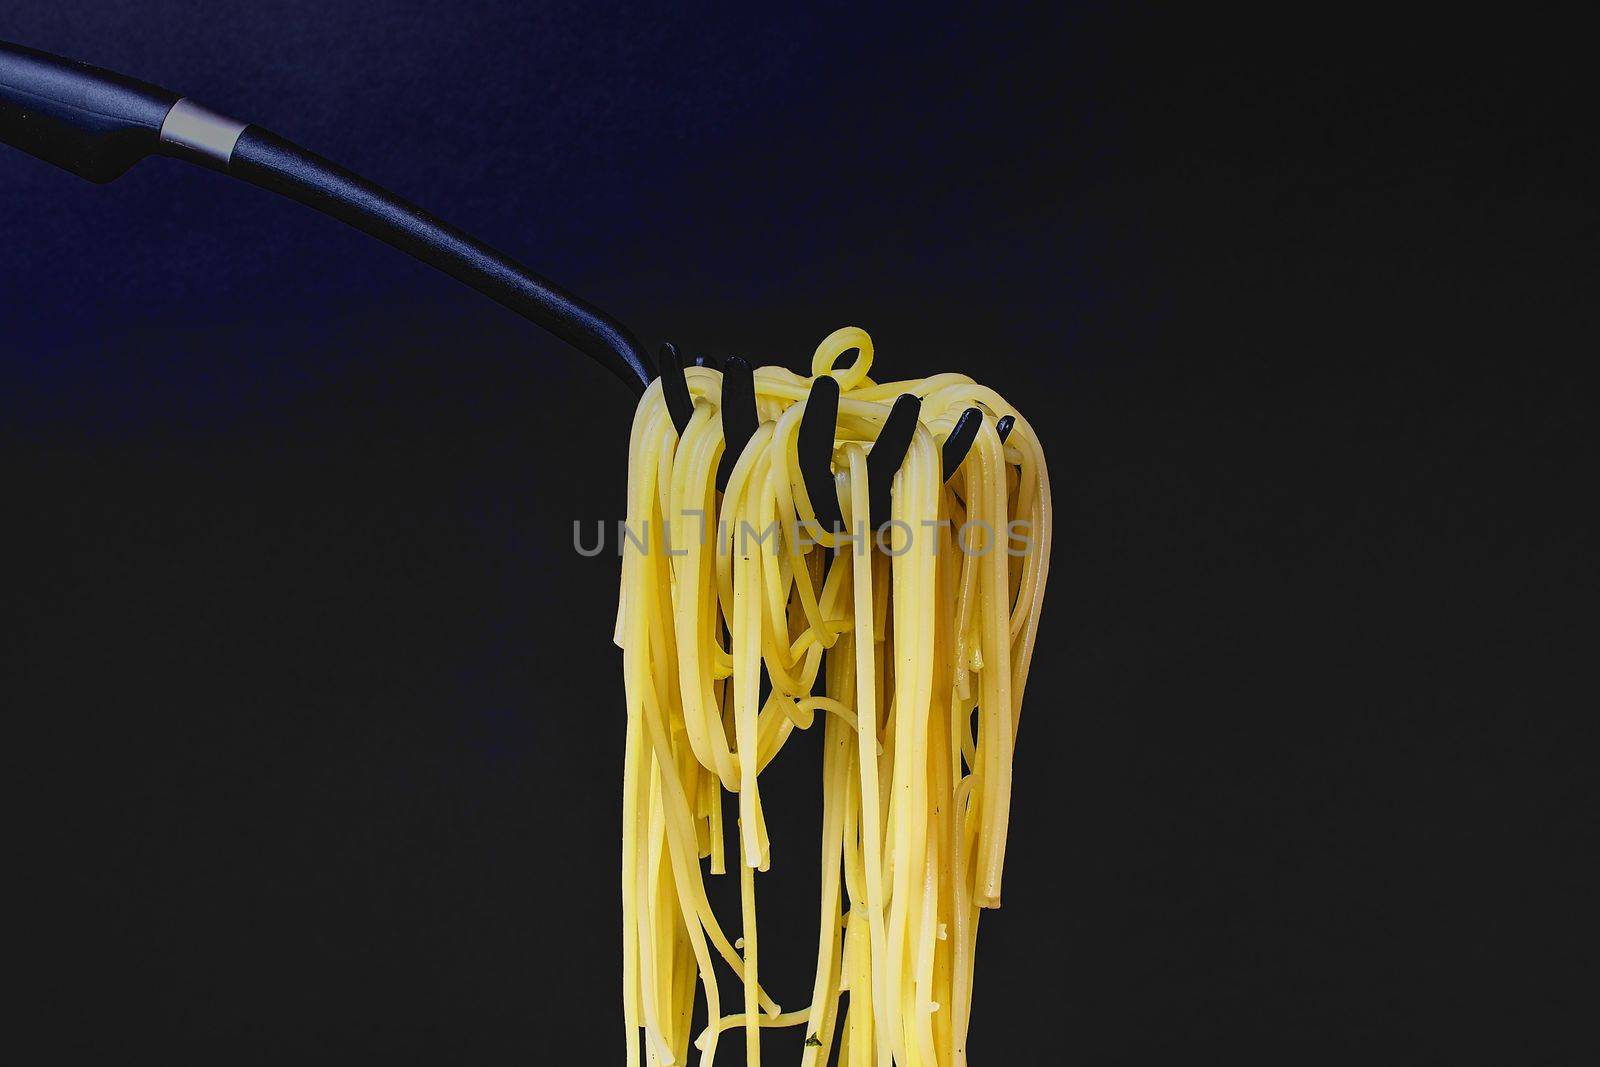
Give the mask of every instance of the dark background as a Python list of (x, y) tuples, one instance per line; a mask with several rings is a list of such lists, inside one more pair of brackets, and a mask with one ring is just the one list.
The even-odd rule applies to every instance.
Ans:
[[(1295, 1062), (1582, 1063), (1563, 1025), (1593, 1007), (1576, 919), (1594, 900), (1572, 868), (1591, 773), (1576, 757), (1593, 710), (1586, 427), (1592, 400), (1573, 370), (1595, 356), (1597, 275), (1592, 89), (1577, 27), (1558, 20), (1399, 19), (1390, 9), (1170, 16), (1118, 5), (687, 11), (570, 3), (8, 3), (0, 36), (143, 77), (274, 129), (406, 195), (612, 310), (646, 340), (800, 367), (818, 339), (843, 323), (871, 330), (885, 375), (969, 371), (1018, 403), (1046, 438), (1058, 508), (1057, 551), (1020, 745), (1005, 909), (984, 917), (972, 1043), (975, 1064), (1208, 1062), (1273, 1055)], [(622, 708), (612, 623), (617, 562), (573, 555), (571, 521), (620, 516), (630, 400), (621, 385), (483, 298), (301, 207), (172, 161), (150, 161), (103, 190), (0, 148), (0, 434), (7, 499), (3, 689), (11, 784), (12, 969), (60, 1061), (513, 1063), (573, 1048), (589, 1063), (621, 1054), (616, 880)], [(801, 735), (771, 769), (776, 872), (763, 881), (763, 972), (787, 1007), (806, 999), (815, 925), (817, 740)], [(534, 457), (554, 439), (568, 459), (543, 469)]]

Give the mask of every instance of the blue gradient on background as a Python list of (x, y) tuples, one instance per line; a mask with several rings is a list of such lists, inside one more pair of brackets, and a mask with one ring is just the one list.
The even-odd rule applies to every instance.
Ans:
[[(2, 36), (141, 77), (277, 131), (395, 190), (615, 312), (651, 346), (663, 338), (799, 364), (818, 338), (845, 320), (887, 332), (937, 306), (962, 305), (937, 334), (944, 347), (893, 366), (900, 375), (960, 364), (1000, 318), (999, 342), (1061, 348), (1098, 294), (1093, 262), (1110, 236), (1067, 214), (1073, 200), (1109, 176), (1096, 94), (1062, 95), (1106, 74), (1102, 27), (1084, 13), (977, 19), (957, 5), (903, 14), (827, 4), (773, 11), (733, 7), (703, 20), (597, 4), (206, 4), (154, 2), (71, 13), (61, 5), (11, 4), (0, 24)], [(439, 358), (497, 360), (515, 346), (542, 365), (572, 362), (559, 346), (428, 270), (295, 204), (168, 160), (151, 160), (104, 189), (4, 150), (0, 184), (6, 232), (0, 268), (0, 404), (10, 425), (137, 427), (269, 415), (429, 324), (470, 347)], [(751, 330), (769, 308), (790, 317)], [(1051, 313), (1014, 315), (1036, 301)]]

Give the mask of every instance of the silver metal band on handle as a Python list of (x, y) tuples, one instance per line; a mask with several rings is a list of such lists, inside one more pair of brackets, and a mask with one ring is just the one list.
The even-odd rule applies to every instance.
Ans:
[(216, 113), (188, 99), (180, 99), (169, 111), (162, 125), (160, 136), (162, 142), (177, 145), (190, 150), (225, 166), (229, 163), (236, 143), (247, 125)]

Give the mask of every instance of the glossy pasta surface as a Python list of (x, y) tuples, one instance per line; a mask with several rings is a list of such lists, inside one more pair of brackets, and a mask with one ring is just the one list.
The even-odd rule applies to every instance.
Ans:
[[(680, 437), (656, 381), (640, 401), (632, 430), (616, 644), (621, 648), (628, 721), (623, 793), (622, 877), (626, 1064), (712, 1064), (721, 1039), (743, 1039), (748, 1064), (759, 1063), (764, 1028), (804, 1027), (802, 1067), (950, 1067), (965, 1064), (979, 914), (1000, 904), (1016, 736), (1049, 563), (1051, 522), (1050, 484), (1039, 442), (1021, 414), (995, 392), (958, 373), (877, 384), (870, 376), (874, 349), (865, 331), (846, 327), (822, 341), (811, 370), (838, 378), (841, 394), (832, 467), (845, 530), (820, 529), (796, 462), (796, 435), (812, 379), (769, 366), (754, 372), (761, 427), (739, 454), (724, 492), (715, 483), (723, 447), (718, 370), (687, 368), (695, 414)], [(769, 977), (761, 972), (757, 893), (776, 852), (781, 863), (822, 863), (814, 975)], [(767, 835), (761, 773), (787, 744), (822, 744), (822, 842), (773, 842)], [(892, 403), (903, 392), (922, 398), (920, 420), (892, 487), (890, 515), (870, 515), (866, 459)], [(944, 480), (940, 448), (964, 408), (983, 410), (983, 425), (959, 470)], [(732, 877), (741, 885), (741, 915), (713, 915), (704, 885), (713, 877)], [(771, 995), (779, 987), (805, 1006), (785, 1011)], [(1009, 414), (1015, 426), (1003, 442), (995, 423)], [(692, 1032), (697, 1000), (711, 1023)]]

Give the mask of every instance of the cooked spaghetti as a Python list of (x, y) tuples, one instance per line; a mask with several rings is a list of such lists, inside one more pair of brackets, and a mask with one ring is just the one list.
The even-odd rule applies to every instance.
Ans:
[[(624, 1008), (628, 1064), (683, 1064), (695, 1046), (701, 1064), (711, 1064), (723, 1031), (743, 1029), (748, 1063), (759, 1064), (762, 1027), (805, 1027), (803, 1067), (825, 1067), (834, 1051), (846, 1067), (950, 1067), (965, 1064), (979, 909), (999, 907), (1008, 826), (1014, 744), (1049, 563), (1051, 504), (1046, 464), (1033, 429), (1001, 396), (958, 373), (880, 384), (868, 377), (874, 350), (866, 332), (848, 327), (826, 337), (813, 356), (812, 375), (832, 374), (841, 386), (833, 465), (844, 529), (820, 527), (798, 466), (795, 440), (812, 379), (770, 366), (754, 372), (760, 427), (737, 458), (723, 492), (715, 479), (723, 444), (718, 370), (687, 368), (694, 416), (679, 436), (657, 380), (639, 403), (631, 435), (621, 595), (615, 639), (622, 649), (628, 720), (624, 778), (622, 863)], [(822, 734), (822, 892), (816, 964), (807, 1007), (783, 1012), (759, 970), (756, 886), (772, 861), (759, 775), (798, 730)], [(920, 420), (892, 487), (891, 515), (870, 515), (866, 456), (897, 395), (910, 392), (922, 398)], [(736, 943), (710, 909), (703, 877), (725, 875), (735, 866), (743, 900)], [(971, 450), (946, 483), (939, 444), (969, 405), (986, 414)], [(743, 992), (725, 1001), (717, 973), (723, 965)], [(736, 795), (736, 824), (724, 826), (723, 791)], [(702, 995), (709, 1024), (691, 1033), (695, 1002)], [(995, 419), (1014, 415), (1014, 429), (1003, 441)], [(808, 844), (790, 852), (796, 861), (816, 854)]]

